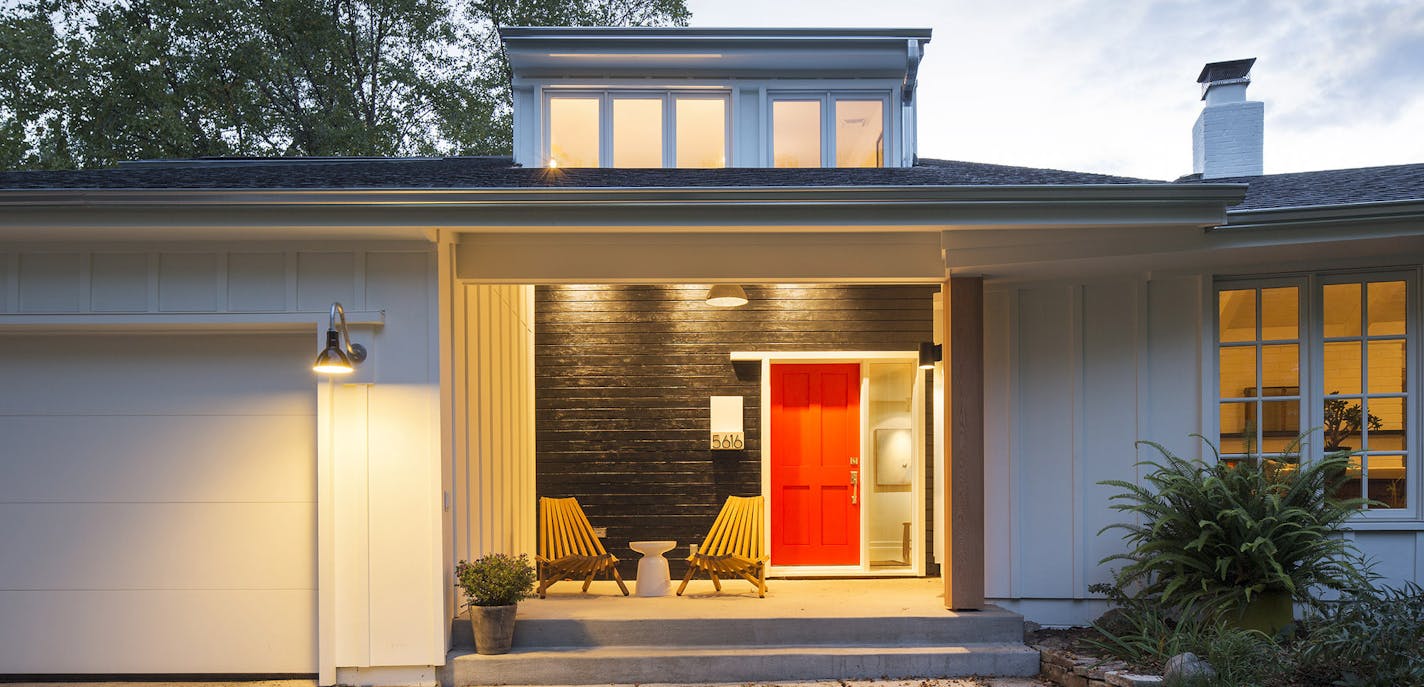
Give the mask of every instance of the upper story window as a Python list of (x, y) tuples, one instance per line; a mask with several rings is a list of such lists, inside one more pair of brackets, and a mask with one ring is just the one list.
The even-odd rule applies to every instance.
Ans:
[(725, 167), (729, 156), (729, 96), (722, 92), (703, 93), (614, 91), (598, 93), (557, 93), (546, 96), (546, 165), (558, 167), (615, 167), (638, 168), (680, 167)]
[(1217, 392), (1221, 454), (1227, 461), (1251, 454), (1278, 458), (1299, 432), (1318, 427), (1307, 439), (1314, 454), (1347, 450), (1353, 454), (1338, 495), (1371, 500), (1367, 509), (1387, 515), (1418, 514), (1420, 503), (1420, 450), (1412, 419), (1418, 416), (1408, 360), (1416, 347), (1413, 272), (1358, 275), (1320, 275), (1268, 281), (1224, 283), (1217, 291)]
[(771, 160), (774, 167), (884, 167), (886, 153), (885, 121), (889, 103), (889, 97), (861, 94), (844, 94), (789, 93), (771, 95)]

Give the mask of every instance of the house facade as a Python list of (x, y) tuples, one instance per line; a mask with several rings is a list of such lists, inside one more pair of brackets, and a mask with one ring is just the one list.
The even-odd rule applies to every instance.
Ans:
[[(1418, 427), (1420, 272), (1424, 267), (1424, 165), (1262, 176), (1260, 104), (1246, 99), (1250, 62), (1215, 63), (1202, 71), (1204, 111), (1194, 130), (1195, 174), (1173, 182), (919, 158), (916, 71), (931, 37), (928, 30), (512, 29), (502, 32), (514, 74), (514, 158), (147, 161), (87, 172), (0, 172), (0, 427), (0, 547), (0, 611), (0, 674), (316, 674), (321, 684), (433, 682), (460, 606), (450, 577), (455, 561), (490, 552), (535, 552), (537, 497), (575, 495), (620, 558), (635, 538), (696, 543), (728, 495), (765, 495), (773, 576), (941, 576), (945, 592), (925, 605), (970, 610), (991, 602), (1047, 624), (1086, 623), (1104, 607), (1087, 587), (1111, 576), (1099, 560), (1122, 549), (1102, 479), (1136, 479), (1139, 439), (1154, 439), (1186, 455), (1214, 458), (1191, 434), (1208, 436), (1225, 455), (1280, 452), (1295, 434), (1320, 426), (1305, 456), (1340, 447), (1361, 452), (1350, 488), (1376, 502), (1352, 522), (1350, 535), (1388, 581), (1424, 580), (1424, 517)], [(340, 380), (310, 373), (336, 302), (368, 357)], [(727, 309), (706, 302), (712, 286), (740, 286), (747, 303)], [(807, 476), (803, 460), (814, 452), (826, 475)]]

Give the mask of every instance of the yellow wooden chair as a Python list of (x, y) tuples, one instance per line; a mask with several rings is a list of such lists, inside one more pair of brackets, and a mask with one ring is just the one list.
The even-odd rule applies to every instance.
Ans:
[(764, 598), (767, 590), (765, 579), (768, 557), (764, 552), (764, 500), (762, 496), (748, 497), (729, 496), (711, 529), (696, 553), (688, 557), (689, 568), (677, 592), (680, 597), (697, 570), (707, 571), (717, 591), (721, 591), (721, 577), (739, 576), (756, 586), (759, 598)]
[(617, 583), (625, 597), (629, 592), (616, 567), (618, 558), (607, 552), (596, 535), (589, 521), (575, 498), (552, 498), (544, 497), (539, 499), (539, 521), (540, 533), (539, 550), (536, 561), (539, 582), (537, 591), (540, 598), (546, 598), (546, 590), (555, 583), (564, 580), (584, 579), (583, 591), (587, 592), (595, 576), (606, 571)]

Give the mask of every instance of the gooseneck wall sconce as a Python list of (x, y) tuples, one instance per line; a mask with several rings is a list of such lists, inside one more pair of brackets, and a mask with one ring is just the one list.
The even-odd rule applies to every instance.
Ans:
[[(353, 373), (355, 366), (367, 359), (367, 350), (360, 344), (352, 343), (343, 307), (339, 302), (334, 302), (331, 307), (329, 325), (326, 336), (326, 346), (317, 357), (312, 369), (318, 373), (332, 375), (341, 375)], [(345, 347), (341, 345), (344, 336)]]

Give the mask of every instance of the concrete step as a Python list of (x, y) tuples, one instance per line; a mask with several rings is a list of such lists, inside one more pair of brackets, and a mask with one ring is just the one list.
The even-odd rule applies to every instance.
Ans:
[[(807, 618), (803, 617), (727, 618), (517, 618), (513, 646), (520, 648), (643, 646), (851, 646), (862, 643), (883, 646), (942, 646), (972, 643), (1022, 642), (1023, 626), (1022, 616), (993, 606), (982, 611), (970, 613), (864, 617)], [(454, 648), (472, 648), (473, 642), (468, 620), (461, 616), (451, 628)]]
[(871, 645), (833, 647), (823, 646), (620, 646), (547, 648), (515, 648), (511, 653), (492, 657), (452, 651), (442, 675), (443, 686), (500, 685), (646, 683), (732, 683), (842, 679), (956, 677), (973, 675), (1032, 676), (1039, 672), (1039, 652), (1017, 642), (921, 646)]

